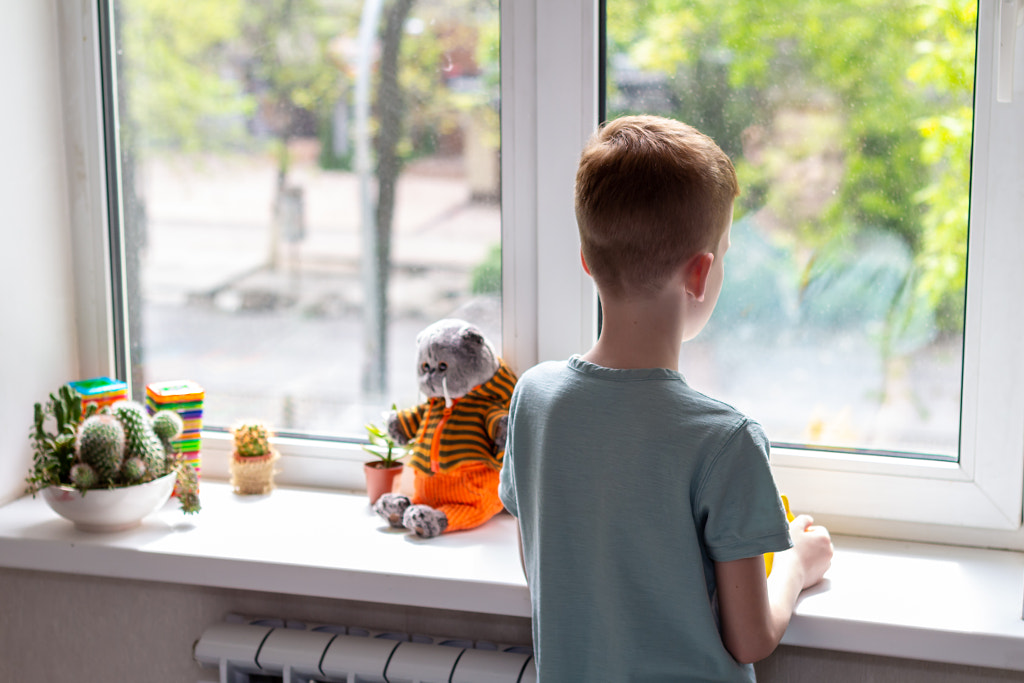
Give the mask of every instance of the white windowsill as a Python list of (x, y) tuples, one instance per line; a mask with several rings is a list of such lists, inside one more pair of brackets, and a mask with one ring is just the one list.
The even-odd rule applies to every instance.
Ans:
[[(388, 529), (371, 512), (364, 495), (281, 488), (264, 497), (236, 497), (225, 483), (203, 481), (203, 512), (191, 518), (181, 514), (174, 499), (135, 530), (110, 534), (83, 534), (55, 515), (41, 499), (23, 498), (0, 508), (0, 567), (65, 572), (72, 568), (82, 574), (529, 617), (529, 595), (520, 569), (513, 518), (504, 514), (478, 529), (424, 541)], [(835, 561), (825, 584), (804, 594), (783, 643), (792, 645), (1024, 671), (1024, 553), (846, 537), (837, 537)]]

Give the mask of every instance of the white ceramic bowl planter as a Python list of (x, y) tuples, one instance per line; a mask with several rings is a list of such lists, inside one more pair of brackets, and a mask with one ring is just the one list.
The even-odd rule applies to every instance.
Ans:
[(146, 483), (111, 489), (94, 489), (86, 491), (84, 495), (74, 488), (65, 486), (50, 486), (41, 491), (43, 498), (58, 515), (73, 522), (78, 530), (93, 532), (103, 532), (120, 531), (138, 526), (145, 517), (161, 507), (171, 498), (177, 476), (173, 472)]

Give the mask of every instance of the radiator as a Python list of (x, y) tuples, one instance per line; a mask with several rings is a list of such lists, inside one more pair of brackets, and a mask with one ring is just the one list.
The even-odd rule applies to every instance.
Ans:
[(280, 680), (286, 683), (334, 682), (355, 683), (536, 683), (536, 670), (530, 648), (414, 634), (373, 631), (361, 628), (331, 625), (309, 625), (293, 621), (232, 616), (227, 621), (209, 626), (193, 646), (193, 656), (200, 666), (219, 668), (219, 683), (244, 683)]

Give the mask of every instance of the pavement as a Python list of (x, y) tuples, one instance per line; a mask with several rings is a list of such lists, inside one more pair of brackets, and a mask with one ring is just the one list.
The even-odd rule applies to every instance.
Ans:
[(273, 210), (277, 174), (270, 158), (236, 156), (151, 159), (143, 171), (148, 228), (142, 257), (143, 349), (146, 381), (191, 378), (206, 387), (206, 424), (227, 425), (245, 417), (260, 417), (283, 429), (362, 435), (362, 424), (379, 416), (382, 405), (416, 403), (414, 335), (433, 320), (448, 316), (466, 317), (476, 324), (496, 343), (500, 343), (500, 302), (496, 296), (473, 297), (469, 292), (470, 273), (500, 241), (499, 204), (472, 200), (458, 160), (438, 159), (411, 164), (399, 179), (393, 236), (388, 349), (389, 381), (385, 396), (362, 397), (363, 336), (358, 187), (354, 173), (319, 170), (310, 155), (297, 160), (289, 174), (289, 185), (302, 188), (306, 231), (301, 241), (274, 239)]

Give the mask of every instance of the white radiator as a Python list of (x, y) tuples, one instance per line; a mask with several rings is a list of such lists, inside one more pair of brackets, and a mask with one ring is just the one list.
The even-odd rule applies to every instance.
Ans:
[(228, 621), (208, 627), (194, 644), (193, 656), (201, 666), (219, 668), (219, 683), (246, 683), (279, 679), (286, 683), (336, 682), (353, 683), (536, 683), (536, 671), (531, 650), (527, 648), (428, 636), (376, 631), (352, 627), (325, 625), (312, 626), (292, 621), (230, 617)]

